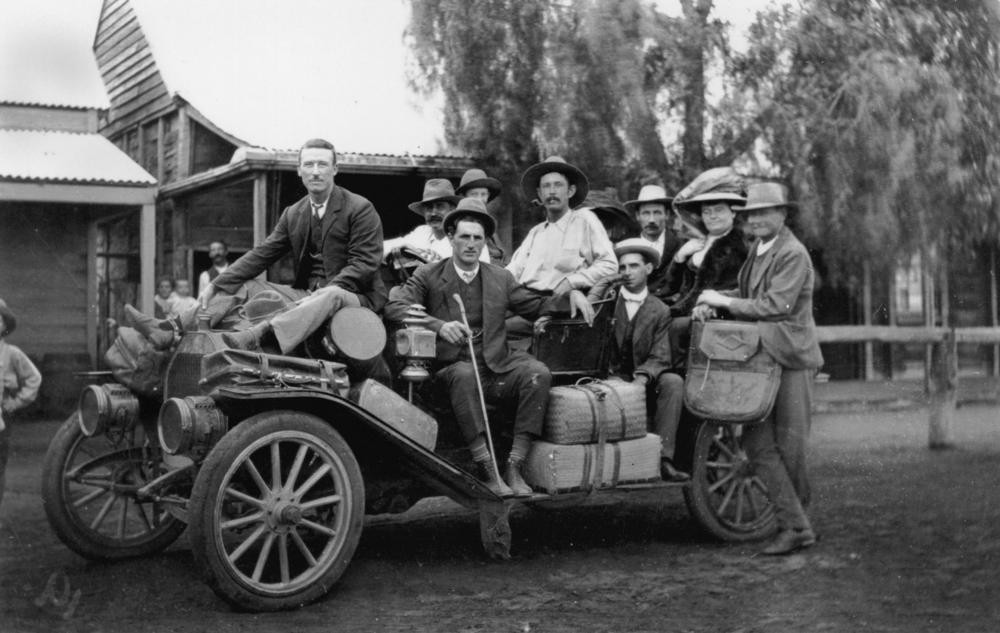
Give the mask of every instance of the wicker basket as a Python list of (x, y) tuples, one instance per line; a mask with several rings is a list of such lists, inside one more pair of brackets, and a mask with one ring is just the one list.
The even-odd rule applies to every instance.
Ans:
[[(660, 480), (661, 437), (654, 434), (646, 434), (643, 438), (602, 444), (564, 445), (541, 441), (534, 442), (522, 468), (522, 472), (527, 483), (536, 489), (550, 494), (606, 488), (612, 488), (620, 484), (656, 481)], [(603, 457), (599, 452), (603, 445)]]
[(646, 386), (614, 379), (604, 381), (583, 379), (574, 385), (553, 387), (550, 391), (548, 408), (544, 424), (542, 439), (557, 444), (586, 444), (598, 441), (603, 426), (605, 441), (617, 441), (644, 437), (647, 431)]

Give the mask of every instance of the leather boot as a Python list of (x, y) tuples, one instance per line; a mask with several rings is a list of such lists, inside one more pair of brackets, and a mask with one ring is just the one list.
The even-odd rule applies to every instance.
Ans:
[(262, 322), (246, 330), (242, 331), (223, 333), (222, 338), (226, 345), (233, 349), (252, 351), (259, 351), (261, 348), (261, 340), (266, 333), (270, 330), (270, 324), (267, 322)]
[(782, 529), (766, 548), (761, 551), (762, 554), (771, 556), (782, 555), (786, 555), (811, 546), (816, 543), (816, 536), (812, 529), (807, 528), (803, 529)]
[(506, 483), (513, 492), (514, 497), (530, 497), (532, 494), (532, 489), (526, 482), (522, 476), (521, 469), (522, 462), (518, 461), (508, 460), (507, 465), (505, 479)]
[(491, 461), (475, 461), (477, 467), (479, 479), (495, 494), (503, 498), (514, 497), (514, 492), (502, 480), (497, 477), (496, 471)]
[(160, 350), (168, 349), (180, 335), (182, 331), (177, 321), (170, 319), (160, 319), (144, 314), (129, 304), (125, 304), (124, 309), (126, 320), (129, 324), (152, 343), (154, 348)]

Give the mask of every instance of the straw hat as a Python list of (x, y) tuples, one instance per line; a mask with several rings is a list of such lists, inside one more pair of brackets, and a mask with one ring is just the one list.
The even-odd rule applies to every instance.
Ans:
[(660, 255), (656, 249), (649, 242), (643, 238), (631, 238), (618, 242), (614, 247), (615, 256), (620, 259), (624, 255), (630, 253), (637, 253), (645, 257), (648, 262), (651, 263), (654, 269), (659, 266)]
[(408, 208), (415, 213), (423, 217), (425, 206), (437, 201), (446, 201), (456, 205), (462, 198), (456, 195), (452, 184), (448, 179), (428, 179), (424, 185), (423, 196), (421, 200), (408, 205)]
[(526, 170), (521, 180), (521, 187), (526, 197), (530, 200), (537, 197), (540, 179), (546, 174), (554, 172), (561, 173), (566, 176), (570, 184), (575, 186), (575, 192), (569, 200), (569, 208), (575, 208), (586, 198), (589, 191), (589, 183), (587, 178), (581, 170), (569, 163), (559, 156), (552, 156), (539, 163), (533, 165)]
[(644, 203), (663, 203), (668, 210), (674, 198), (668, 197), (664, 188), (658, 185), (644, 185), (641, 189), (637, 199), (625, 202), (625, 208), (632, 213), (637, 213), (640, 205)]

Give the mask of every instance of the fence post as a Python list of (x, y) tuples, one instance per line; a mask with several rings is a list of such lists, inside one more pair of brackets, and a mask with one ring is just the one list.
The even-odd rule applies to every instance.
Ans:
[(944, 449), (952, 446), (951, 432), (956, 408), (958, 363), (957, 342), (954, 327), (945, 332), (943, 338), (934, 346), (932, 367), (929, 421), (929, 449)]

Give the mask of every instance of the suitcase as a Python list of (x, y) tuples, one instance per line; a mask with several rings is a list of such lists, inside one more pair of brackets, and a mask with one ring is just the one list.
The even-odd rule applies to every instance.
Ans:
[(311, 360), (264, 353), (232, 349), (225, 349), (205, 355), (202, 359), (200, 387), (205, 395), (220, 387), (244, 386), (310, 388), (319, 389), (344, 397), (348, 397), (349, 381), (344, 364), (330, 361)]
[[(564, 445), (541, 441), (534, 442), (522, 467), (522, 473), (527, 483), (534, 489), (551, 494), (607, 488), (612, 488), (621, 484), (660, 481), (661, 437), (651, 433), (637, 439), (600, 444)], [(599, 450), (603, 445), (603, 456)]]
[(367, 379), (351, 388), (349, 397), (363, 408), (373, 414), (404, 435), (432, 452), (436, 445), (438, 426), (434, 418), (408, 401), (391, 389), (372, 379)]
[(646, 390), (644, 386), (616, 379), (601, 381), (584, 379), (573, 385), (552, 387), (549, 393), (549, 402), (543, 428), (542, 439), (557, 444), (584, 444), (598, 442), (602, 425), (606, 442), (642, 438), (647, 430)]
[(755, 322), (723, 321), (710, 321), (705, 323), (693, 322), (684, 393), (684, 403), (690, 412), (701, 418), (730, 423), (757, 423), (767, 418), (773, 406), (780, 383), (781, 367), (761, 346), (759, 332)]

